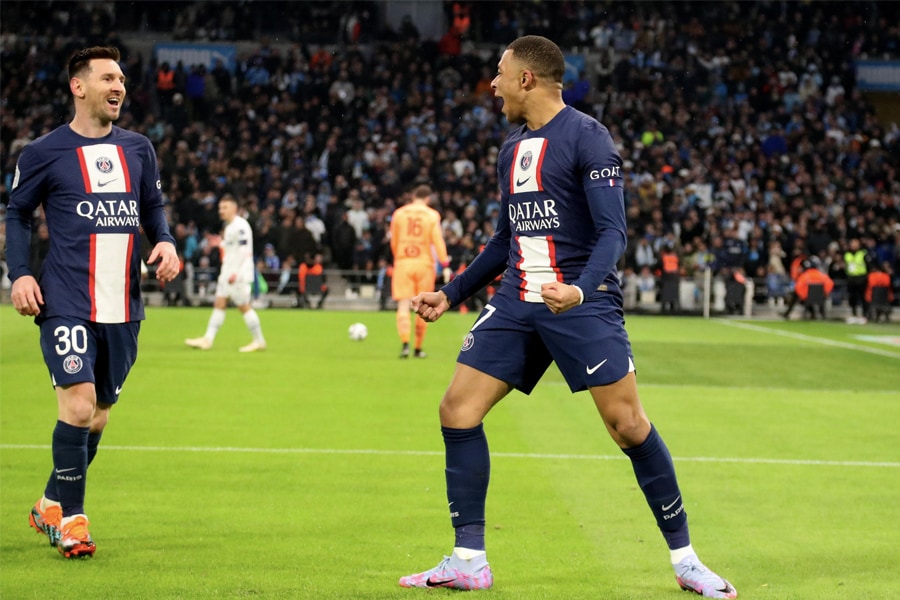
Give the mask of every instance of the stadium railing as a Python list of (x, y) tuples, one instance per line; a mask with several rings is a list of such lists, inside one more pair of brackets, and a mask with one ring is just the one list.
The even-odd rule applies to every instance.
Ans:
[[(788, 298), (786, 289), (778, 296), (769, 294), (766, 278), (748, 278), (741, 285), (714, 275), (708, 270), (691, 277), (682, 277), (678, 284), (678, 307), (674, 314), (705, 317), (729, 315), (747, 317), (777, 317), (784, 311)], [(393, 310), (396, 306), (390, 298), (390, 280), (383, 277), (379, 287), (378, 271), (325, 269), (325, 280), (329, 288), (329, 294), (324, 304), (324, 309), (341, 310)], [(264, 270), (259, 273), (269, 287), (265, 293), (254, 293), (254, 304), (261, 308), (297, 308), (297, 269), (291, 269), (287, 282), (282, 284), (282, 270)], [(191, 305), (210, 306), (214, 300), (217, 270), (198, 268), (188, 264), (185, 271), (184, 295)], [(655, 291), (643, 293), (638, 290), (636, 277), (628, 277), (624, 283), (623, 290), (625, 311), (635, 314), (662, 314), (659, 279)], [(841, 318), (850, 314), (847, 304), (846, 280), (836, 280), (833, 292), (826, 301), (826, 314), (831, 318)], [(142, 284), (146, 301), (151, 305), (171, 304), (172, 289), (166, 296), (166, 288), (161, 288), (153, 276), (152, 271)]]
[[(389, 281), (386, 290), (378, 285), (378, 271), (326, 269), (324, 273), (325, 281), (329, 288), (329, 294), (324, 304), (325, 309), (372, 310), (392, 309), (396, 306), (390, 298)], [(265, 282), (265, 287), (258, 284), (253, 287), (254, 305), (261, 308), (297, 308), (298, 269), (291, 269), (286, 282), (282, 282), (282, 270), (262, 270), (257, 273)], [(195, 267), (189, 263), (185, 266), (183, 295), (188, 304), (196, 306), (211, 306), (215, 296), (218, 269)], [(171, 285), (161, 287), (153, 275), (152, 265), (149, 274), (141, 283), (146, 303), (159, 306), (176, 303)]]

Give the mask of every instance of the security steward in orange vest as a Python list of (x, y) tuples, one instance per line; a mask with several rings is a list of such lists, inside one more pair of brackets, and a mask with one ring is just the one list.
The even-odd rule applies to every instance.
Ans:
[(679, 292), (679, 287), (681, 275), (680, 268), (680, 259), (673, 246), (666, 243), (660, 250), (659, 265), (660, 269), (661, 309), (662, 313), (670, 312), (674, 314), (680, 309)]
[(323, 258), (321, 254), (316, 254), (315, 257), (306, 256), (306, 259), (302, 262), (298, 268), (298, 306), (302, 308), (312, 308), (311, 304), (307, 296), (307, 277), (320, 275), (322, 276), (320, 288), (318, 292), (320, 296), (315, 309), (322, 309), (329, 290), (326, 280), (322, 263)]
[[(806, 313), (813, 321), (816, 317), (815, 312), (816, 306), (808, 304), (809, 286), (816, 284), (821, 284), (824, 290), (825, 298), (829, 297), (834, 287), (834, 282), (827, 274), (817, 269), (811, 260), (807, 259), (802, 262), (802, 271), (797, 278), (793, 295), (789, 305), (784, 315), (785, 319), (790, 319), (790, 313), (794, 305), (798, 300), (804, 304)], [(824, 304), (818, 305), (820, 315), (823, 320), (825, 319)]]
[[(892, 288), (890, 264), (886, 262), (884, 264), (875, 266), (869, 273), (867, 287), (865, 294), (865, 300), (869, 308), (869, 318), (877, 322), (881, 316), (885, 316), (886, 321), (890, 320), (891, 305), (894, 300), (894, 293)], [(874, 306), (872, 303), (874, 290), (877, 288), (886, 288), (887, 292), (887, 306)]]

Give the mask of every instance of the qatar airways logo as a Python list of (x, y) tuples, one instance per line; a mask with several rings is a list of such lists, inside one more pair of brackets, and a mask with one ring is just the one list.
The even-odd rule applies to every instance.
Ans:
[(559, 228), (560, 223), (558, 213), (555, 207), (556, 203), (552, 198), (535, 201), (524, 201), (508, 205), (508, 213), (510, 221), (514, 226), (517, 232), (542, 230)]
[(137, 200), (83, 200), (76, 205), (76, 212), (80, 217), (94, 221), (95, 227), (138, 227), (140, 223), (138, 204)]

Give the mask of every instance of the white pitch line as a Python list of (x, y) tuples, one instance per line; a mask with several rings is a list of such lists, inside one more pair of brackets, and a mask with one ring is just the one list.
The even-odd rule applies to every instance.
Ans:
[[(103, 446), (103, 450), (150, 452), (233, 453), (280, 454), (376, 455), (381, 456), (445, 456), (443, 451), (355, 449), (303, 448), (250, 448), (228, 447), (171, 447), (149, 446), (111, 446)], [(855, 467), (900, 468), (900, 462), (878, 461), (844, 461), (805, 459), (784, 459), (721, 457), (673, 457), (674, 461), (685, 462), (759, 464)], [(589, 460), (594, 461), (627, 460), (625, 455), (592, 455), (570, 454), (519, 453), (491, 452), (492, 457), (501, 458), (518, 458), (544, 460)], [(2, 444), (0, 449), (37, 450), (50, 450), (50, 445)]]
[(860, 351), (896, 359), (900, 359), (900, 354), (880, 349), (844, 342), (793, 332), (785, 331), (737, 321), (733, 321), (725, 319), (713, 319), (717, 323), (729, 326), (741, 328), (753, 331), (767, 333), (820, 344), (830, 346)]
[[(867, 396), (878, 395), (888, 395), (895, 396), (900, 395), (900, 391), (896, 390), (835, 389), (831, 388), (827, 389), (815, 388), (800, 389), (785, 387), (749, 385), (724, 385), (700, 383), (667, 384), (661, 383), (642, 383), (639, 379), (638, 390), (649, 389), (701, 389), (733, 392), (733, 391), (786, 393), (797, 394), (820, 394), (838, 395), (863, 394)], [(569, 387), (565, 381), (547, 381), (541, 383), (545, 386)]]

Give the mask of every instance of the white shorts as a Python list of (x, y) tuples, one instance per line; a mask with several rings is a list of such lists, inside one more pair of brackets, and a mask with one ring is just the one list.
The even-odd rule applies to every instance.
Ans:
[(251, 284), (248, 282), (237, 281), (233, 284), (228, 282), (227, 277), (221, 275), (217, 281), (215, 296), (217, 298), (225, 297), (231, 300), (235, 306), (242, 306), (250, 303), (251, 299)]

